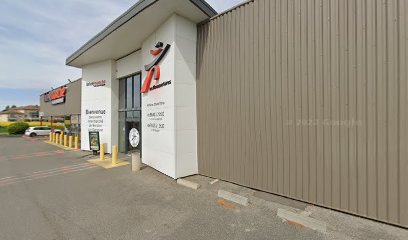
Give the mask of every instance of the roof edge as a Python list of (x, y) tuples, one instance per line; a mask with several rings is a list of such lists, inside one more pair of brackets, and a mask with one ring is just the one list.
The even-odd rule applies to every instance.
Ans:
[(127, 22), (132, 18), (159, 0), (140, 0), (117, 18), (83, 45), (66, 59), (66, 65), (69, 65), (73, 61), (79, 57), (85, 52), (104, 39), (121, 26)]
[(196, 6), (204, 13), (209, 17), (211, 18), (217, 15), (218, 14), (216, 10), (209, 4), (204, 0), (190, 0), (190, 2), (191, 2)]
[(54, 88), (51, 90), (41, 93), (40, 96), (47, 94), (55, 90), (56, 89), (60, 88), (64, 86), (67, 86), (82, 80), (82, 77), (75, 80), (71, 80), (73, 81), (67, 83)]
[(246, 0), (241, 3), (234, 6), (215, 15), (199, 23), (198, 24), (198, 25), (202, 25), (207, 23), (221, 16), (233, 11), (234, 10), (243, 6), (244, 5), (254, 2), (256, 0)]
[[(140, 0), (117, 18), (113, 21), (101, 31), (93, 37), (72, 54), (66, 59), (66, 65), (71, 66), (70, 64), (88, 50), (100, 42), (107, 37), (116, 30), (146, 9), (154, 4), (160, 0)], [(210, 18), (218, 14), (205, 0), (190, 0), (194, 5)]]

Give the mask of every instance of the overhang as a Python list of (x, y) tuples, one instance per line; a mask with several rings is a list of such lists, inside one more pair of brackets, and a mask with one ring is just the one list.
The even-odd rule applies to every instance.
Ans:
[(118, 59), (142, 47), (142, 42), (150, 35), (164, 22), (173, 14), (177, 14), (194, 22), (198, 23), (216, 15), (218, 13), (204, 0), (140, 0), (122, 15), (115, 20), (66, 59), (66, 65), (80, 68), (85, 65), (92, 63), (109, 59)]

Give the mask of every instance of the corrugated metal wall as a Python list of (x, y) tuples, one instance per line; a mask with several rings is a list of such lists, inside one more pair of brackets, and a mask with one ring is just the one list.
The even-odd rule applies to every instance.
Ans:
[(201, 174), (227, 180), (251, 187), (401, 225), (408, 226), (408, 51), (408, 0), (255, 0), (215, 18), (199, 26), (198, 37), (197, 99), (198, 103), (198, 144), (199, 170)]

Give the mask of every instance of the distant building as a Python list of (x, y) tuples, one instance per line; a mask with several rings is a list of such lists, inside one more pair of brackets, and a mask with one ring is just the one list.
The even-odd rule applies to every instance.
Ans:
[(81, 95), (82, 83), (81, 78), (58, 87), (50, 91), (43, 93), (39, 96), (40, 104), (40, 115), (43, 121), (47, 121), (52, 123), (59, 122), (65, 122), (65, 126), (70, 133), (80, 134), (81, 103)]
[(24, 106), (7, 109), (0, 112), (0, 122), (6, 122), (25, 121), (38, 121), (39, 119), (39, 106), (37, 105), (27, 105), (29, 106)]

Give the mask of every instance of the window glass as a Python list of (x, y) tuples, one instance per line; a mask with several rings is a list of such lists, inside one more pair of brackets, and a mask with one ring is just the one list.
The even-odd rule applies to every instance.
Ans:
[(125, 109), (126, 107), (126, 79), (123, 79), (119, 80), (119, 109)]
[(129, 121), (140, 121), (141, 117), (140, 115), (140, 111), (127, 111), (126, 114), (126, 120)]
[(126, 146), (125, 148), (126, 142), (126, 131), (125, 133), (126, 127), (125, 129), (126, 119), (125, 112), (119, 112), (119, 125), (118, 123), (119, 129), (119, 151), (121, 152), (125, 152), (126, 150)]
[(119, 80), (119, 109), (122, 110), (140, 109), (141, 105), (141, 95), (140, 91), (141, 87), (141, 74), (137, 74), (132, 76), (125, 78)]
[(134, 108), (140, 108), (141, 106), (141, 92), (140, 94), (141, 86), (141, 79), (140, 74), (138, 74), (133, 77), (134, 81)]
[(129, 109), (133, 108), (133, 88), (132, 77), (128, 77), (126, 80), (126, 108)]

